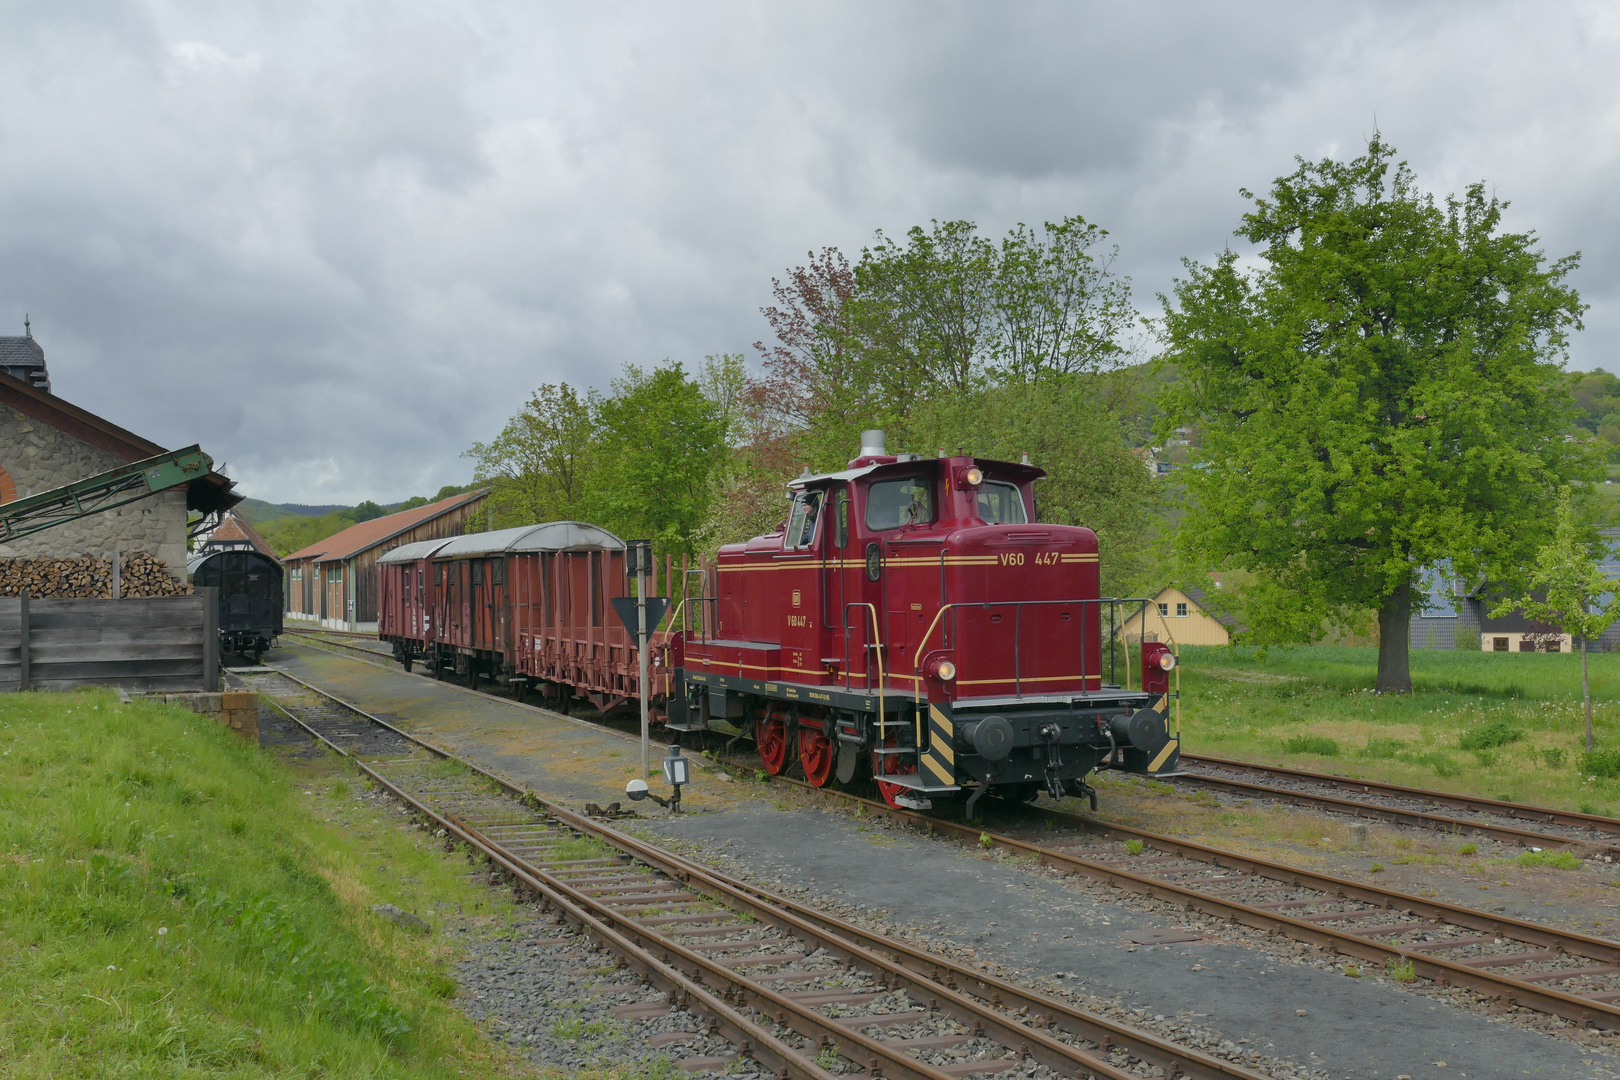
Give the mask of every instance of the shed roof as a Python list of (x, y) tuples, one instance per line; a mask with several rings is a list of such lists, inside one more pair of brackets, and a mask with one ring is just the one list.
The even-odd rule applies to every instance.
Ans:
[(477, 489), (418, 507), (357, 524), (286, 556), (285, 561), (299, 560), (334, 561), (350, 558), (386, 542), (427, 522), (486, 496), (489, 489)]
[(246, 542), (265, 555), (279, 562), (279, 558), (269, 544), (248, 521), (235, 510), (230, 510), (220, 525), (208, 534), (205, 545)]

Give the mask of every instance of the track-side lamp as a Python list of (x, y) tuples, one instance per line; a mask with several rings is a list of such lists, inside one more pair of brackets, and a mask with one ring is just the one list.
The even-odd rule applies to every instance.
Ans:
[(659, 805), (668, 808), (675, 813), (680, 813), (681, 788), (690, 782), (690, 761), (682, 756), (678, 744), (669, 746), (668, 755), (660, 761), (666, 782), (670, 784), (673, 793), (667, 800), (651, 792), (645, 780), (637, 778), (628, 782), (624, 792), (633, 802), (650, 798)]

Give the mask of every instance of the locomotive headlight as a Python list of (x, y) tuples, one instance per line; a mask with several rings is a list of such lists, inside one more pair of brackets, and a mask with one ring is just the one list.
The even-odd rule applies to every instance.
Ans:
[(941, 660), (933, 667), (933, 675), (942, 681), (950, 681), (955, 679), (957, 673), (956, 666), (951, 660)]
[(1165, 652), (1160, 654), (1156, 661), (1161, 670), (1167, 672), (1175, 668), (1177, 663), (1176, 657), (1171, 652)]
[(969, 486), (976, 487), (980, 485), (984, 479), (982, 471), (976, 467), (970, 467), (965, 474), (964, 479)]

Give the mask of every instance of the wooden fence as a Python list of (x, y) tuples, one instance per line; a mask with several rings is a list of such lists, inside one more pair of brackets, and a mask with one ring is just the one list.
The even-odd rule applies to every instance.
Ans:
[(211, 691), (217, 689), (219, 677), (218, 611), (216, 589), (202, 588), (192, 595), (114, 599), (32, 599), (27, 596), (0, 598), (0, 691), (61, 690), (92, 686), (117, 687), (132, 691)]

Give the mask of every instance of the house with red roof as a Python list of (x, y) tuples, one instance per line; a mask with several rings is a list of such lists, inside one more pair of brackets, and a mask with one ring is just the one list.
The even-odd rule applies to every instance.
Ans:
[(287, 619), (318, 622), (322, 627), (360, 632), (375, 632), (377, 620), (377, 559), (394, 548), (419, 541), (448, 538), (481, 529), (489, 489), (478, 489), (415, 508), (362, 522), (284, 557)]

